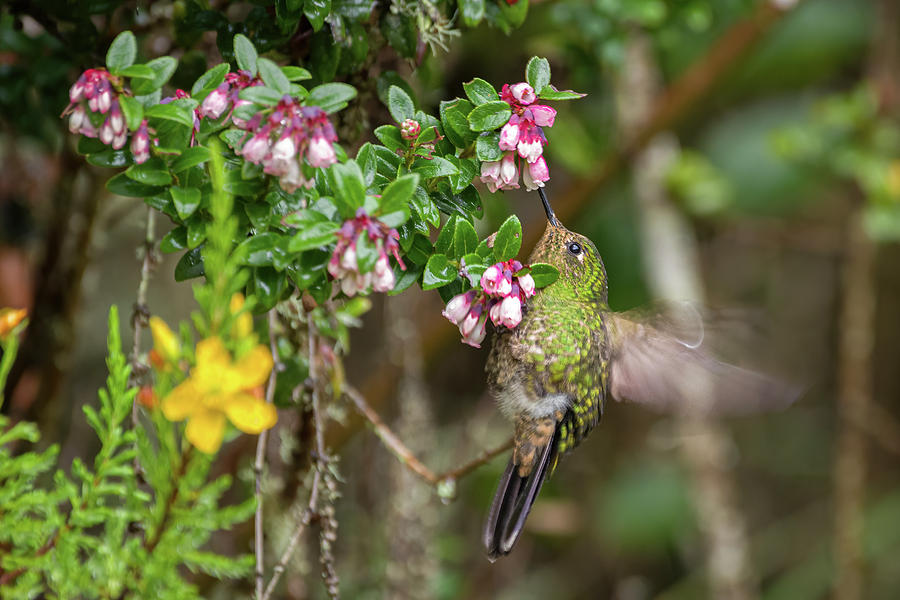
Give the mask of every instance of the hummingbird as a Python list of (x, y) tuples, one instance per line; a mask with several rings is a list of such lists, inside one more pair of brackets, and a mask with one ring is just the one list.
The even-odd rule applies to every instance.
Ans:
[(559, 279), (538, 291), (530, 300), (517, 327), (497, 329), (486, 366), (488, 389), (497, 401), (501, 412), (515, 424), (513, 452), (499, 483), (484, 527), (483, 544), (491, 562), (513, 550), (542, 485), (553, 473), (560, 457), (577, 447), (601, 420), (607, 400), (629, 401), (672, 412), (746, 413), (788, 404), (797, 398), (797, 390), (770, 376), (718, 360), (706, 345), (702, 312), (688, 303), (672, 303), (663, 310), (614, 312), (608, 306), (607, 272), (596, 246), (588, 238), (565, 228), (557, 219), (542, 188), (538, 188), (549, 223), (530, 256), (529, 264), (544, 262), (557, 267)]

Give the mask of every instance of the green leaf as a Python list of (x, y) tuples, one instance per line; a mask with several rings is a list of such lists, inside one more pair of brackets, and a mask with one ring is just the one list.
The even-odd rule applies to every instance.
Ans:
[(518, 253), (521, 246), (522, 238), (522, 230), (520, 221), (516, 215), (511, 215), (500, 227), (495, 238), (493, 250), (494, 256), (497, 261), (505, 261), (515, 258)]
[(437, 238), (434, 245), (436, 252), (445, 254), (450, 252), (452, 248), (456, 226), (459, 219), (458, 215), (454, 214), (446, 221)]
[(551, 85), (547, 85), (538, 92), (538, 97), (543, 100), (564, 100), (579, 99), (584, 97), (588, 94), (583, 93), (579, 93), (569, 90), (560, 91)]
[(172, 177), (162, 159), (156, 158), (152, 158), (142, 164), (135, 164), (131, 166), (125, 171), (125, 175), (137, 182), (148, 185), (155, 186), (163, 186), (172, 183)]
[(155, 76), (155, 71), (145, 64), (135, 64), (119, 71), (118, 75), (124, 77), (136, 78), (151, 79)]
[(387, 294), (390, 296), (398, 295), (410, 287), (418, 281), (423, 272), (423, 267), (407, 262), (405, 270), (402, 270), (398, 265), (394, 267), (395, 283), (394, 288)]
[(468, 27), (474, 27), (478, 25), (484, 17), (485, 11), (485, 0), (459, 0), (458, 5), (462, 15), (463, 23)]
[(130, 31), (122, 31), (113, 41), (108, 50), (106, 57), (106, 65), (108, 70), (115, 74), (133, 64), (137, 54), (137, 45), (135, 35)]
[(471, 129), (475, 131), (488, 131), (493, 130), (505, 124), (509, 119), (512, 113), (510, 107), (505, 101), (496, 101), (485, 103), (475, 107), (469, 114), (467, 118)]
[[(400, 213), (404, 216), (401, 221), (395, 224), (387, 223), (389, 227), (397, 227), (409, 218), (409, 207), (411, 199), (419, 182), (419, 175), (412, 173), (403, 176), (394, 181), (385, 188), (380, 199), (380, 211), (385, 217), (394, 213)], [(396, 218), (390, 220), (394, 222)]]
[(535, 56), (530, 59), (526, 68), (526, 79), (529, 85), (537, 92), (544, 89), (550, 83), (551, 73), (549, 62), (544, 58)]
[(287, 79), (292, 82), (307, 80), (313, 77), (311, 73), (306, 69), (300, 67), (288, 65), (290, 66), (282, 66), (281, 69)]
[(346, 107), (348, 102), (357, 96), (357, 90), (352, 86), (344, 83), (334, 82), (320, 85), (313, 88), (306, 99), (304, 104), (320, 106), (327, 113), (331, 114)]
[(192, 215), (199, 206), (201, 199), (201, 193), (198, 188), (190, 187), (171, 186), (169, 190), (178, 215), (183, 219), (186, 219)]
[(174, 272), (174, 279), (179, 282), (198, 277), (203, 276), (205, 272), (202, 255), (202, 247), (197, 247), (185, 253), (176, 265)]
[(358, 236), (355, 244), (357, 261), (357, 265), (360, 273), (367, 273), (372, 271), (379, 255), (374, 243), (369, 237), (367, 232), (363, 231)]
[(476, 253), (469, 253), (462, 257), (461, 262), (465, 267), (465, 271), (470, 283), (473, 287), (477, 287), (481, 277), (488, 266), (480, 255)]
[(415, 111), (415, 107), (413, 101), (410, 97), (404, 90), (397, 86), (392, 85), (389, 89), (388, 94), (388, 108), (391, 115), (397, 123), (402, 123), (404, 120), (413, 118)]
[(249, 71), (251, 76), (255, 76), (257, 72), (257, 66), (258, 54), (253, 44), (247, 37), (242, 34), (236, 34), (233, 41), (235, 58), (239, 69)]
[(229, 65), (226, 63), (222, 63), (208, 70), (196, 80), (191, 89), (191, 96), (197, 99), (201, 100), (213, 90), (223, 83), (225, 77), (229, 71)]
[(250, 284), (251, 291), (257, 301), (259, 310), (268, 310), (274, 307), (287, 287), (287, 280), (284, 272), (279, 272), (271, 267), (256, 267), (254, 271)]
[(322, 221), (308, 224), (292, 237), (287, 246), (288, 251), (294, 253), (301, 252), (305, 250), (322, 247), (334, 242), (335, 238), (334, 233), (340, 228), (337, 224), (331, 221)]
[(173, 173), (177, 174), (199, 164), (206, 162), (210, 159), (210, 153), (209, 149), (203, 146), (194, 146), (186, 149), (182, 152), (178, 158), (173, 161), (170, 168)]
[(239, 94), (239, 98), (245, 100), (255, 103), (262, 106), (274, 106), (278, 104), (284, 95), (272, 89), (265, 86), (252, 86), (241, 90)]
[(382, 125), (375, 129), (374, 133), (377, 139), (382, 142), (382, 144), (391, 150), (394, 151), (402, 149), (406, 149), (408, 145), (401, 135), (399, 128), (393, 125)]
[(185, 226), (178, 226), (169, 231), (162, 239), (160, 242), (160, 251), (167, 254), (186, 249), (187, 247), (187, 230)]
[(192, 110), (185, 105), (179, 104), (175, 101), (167, 104), (157, 104), (145, 110), (145, 115), (148, 119), (153, 118), (173, 121), (187, 126), (193, 128), (193, 117)]
[(290, 93), (290, 83), (278, 65), (269, 59), (261, 57), (257, 59), (257, 66), (259, 74), (265, 85), (282, 95)]
[(424, 270), (422, 282), (422, 289), (427, 290), (434, 289), (449, 284), (456, 280), (458, 273), (455, 267), (451, 265), (447, 257), (443, 254), (434, 254), (429, 258)]
[(274, 255), (278, 253), (283, 253), (279, 245), (282, 239), (282, 235), (272, 232), (265, 232), (248, 237), (235, 248), (234, 252), (241, 264), (249, 266), (271, 266), (275, 261)]
[(309, 21), (314, 32), (318, 32), (322, 27), (331, 10), (331, 0), (304, 0), (304, 14)]
[(396, 14), (391, 11), (384, 11), (380, 23), (380, 30), (392, 48), (401, 56), (412, 60), (415, 56), (418, 43), (418, 29), (416, 25), (416, 19), (405, 16), (400, 14)]
[(489, 132), (478, 137), (476, 144), (476, 157), (483, 162), (487, 161), (491, 162), (501, 160), (503, 153), (499, 146), (499, 132)]
[(413, 163), (412, 170), (426, 179), (451, 175), (458, 174), (459, 170), (453, 163), (439, 156), (434, 156), (430, 159), (418, 157)]
[(153, 71), (153, 76), (148, 79), (142, 79), (132, 82), (132, 91), (137, 96), (147, 95), (159, 89), (168, 82), (174, 73), (178, 65), (177, 60), (168, 56), (164, 56), (151, 60), (145, 65)]
[(559, 275), (558, 269), (552, 265), (544, 263), (535, 263), (530, 266), (530, 274), (534, 281), (536, 288), (540, 288), (545, 287), (555, 282)]
[(477, 248), (479, 241), (477, 234), (472, 224), (463, 219), (459, 219), (454, 232), (453, 241), (453, 251), (452, 253), (454, 257), (460, 257), (473, 252)]
[(359, 165), (364, 177), (364, 183), (368, 189), (373, 183), (377, 167), (377, 157), (373, 146), (370, 142), (366, 142), (357, 152), (356, 160)]
[(464, 91), (471, 102), (476, 106), (499, 100), (499, 95), (491, 84), (484, 80), (479, 78), (475, 78), (471, 81), (463, 84)]
[(411, 200), (411, 205), (421, 219), (425, 222), (436, 228), (440, 226), (440, 212), (430, 198), (427, 192), (420, 186), (416, 188)]
[(129, 130), (134, 131), (138, 129), (144, 117), (144, 111), (142, 105), (132, 97), (124, 95), (119, 95), (119, 101), (122, 112)]
[(366, 188), (360, 167), (353, 159), (344, 163), (339, 163), (332, 166), (328, 172), (333, 180), (333, 188), (337, 198), (342, 204), (345, 209), (342, 216), (349, 217), (365, 203)]
[(127, 166), (133, 163), (130, 153), (123, 150), (108, 149), (101, 152), (92, 153), (87, 155), (87, 162), (92, 165), (104, 167), (108, 167), (117, 168)]
[(444, 132), (446, 136), (452, 144), (458, 148), (465, 148), (475, 140), (477, 134), (470, 129), (467, 116), (473, 108), (472, 104), (466, 100), (458, 98), (450, 102), (445, 101), (440, 103), (440, 117)]

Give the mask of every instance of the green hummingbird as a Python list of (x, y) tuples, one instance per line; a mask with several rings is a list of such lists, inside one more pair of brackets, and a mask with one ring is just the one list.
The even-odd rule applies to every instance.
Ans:
[(597, 247), (587, 238), (567, 229), (557, 220), (543, 190), (538, 188), (549, 222), (528, 263), (545, 262), (557, 267), (560, 277), (531, 298), (517, 327), (497, 330), (486, 366), (488, 386), (503, 413), (515, 424), (513, 451), (490, 508), (483, 535), (485, 549), (491, 561), (512, 551), (544, 481), (555, 471), (559, 457), (577, 447), (600, 421), (607, 398), (631, 401), (670, 411), (744, 413), (789, 403), (797, 398), (797, 389), (763, 374), (717, 360), (705, 346), (702, 313), (690, 304), (672, 303), (665, 310), (614, 312), (608, 307), (607, 274)]

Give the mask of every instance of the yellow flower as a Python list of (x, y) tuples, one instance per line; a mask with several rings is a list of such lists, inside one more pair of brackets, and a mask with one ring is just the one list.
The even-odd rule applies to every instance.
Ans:
[(2, 308), (0, 311), (0, 337), (4, 337), (10, 333), (27, 315), (27, 309)]
[(224, 434), (226, 417), (240, 430), (246, 433), (257, 434), (272, 427), (277, 421), (277, 413), (273, 405), (266, 402), (254, 394), (254, 390), (265, 382), (273, 366), (271, 354), (264, 345), (258, 345), (237, 361), (232, 361), (230, 354), (218, 337), (211, 337), (198, 343), (196, 350), (196, 364), (188, 378), (169, 393), (162, 403), (163, 414), (170, 421), (188, 420), (185, 432), (187, 439), (200, 450), (206, 453), (215, 453), (221, 445)]
[[(238, 338), (248, 337), (252, 333), (253, 327), (253, 322), (252, 315), (246, 311), (237, 316), (234, 331)], [(243, 307), (244, 303), (244, 299), (243, 295), (239, 293), (235, 293), (230, 300), (230, 311), (232, 315), (239, 313)]]
[[(180, 343), (176, 335), (160, 317), (152, 316), (149, 320), (149, 324), (154, 344), (153, 352), (151, 350), (151, 361), (158, 367), (165, 363), (173, 363), (180, 357)], [(152, 356), (155, 351), (156, 357)], [(157, 361), (161, 365), (156, 365)]]

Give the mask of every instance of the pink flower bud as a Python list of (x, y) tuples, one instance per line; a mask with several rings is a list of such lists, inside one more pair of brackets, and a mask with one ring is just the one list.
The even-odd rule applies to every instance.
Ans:
[(529, 109), (532, 113), (535, 124), (542, 127), (550, 127), (553, 125), (557, 111), (549, 106), (543, 105), (534, 105), (529, 107)]
[(209, 94), (205, 97), (199, 108), (199, 114), (203, 117), (209, 117), (213, 119), (217, 119), (221, 116), (228, 106), (229, 102), (228, 96), (229, 86), (227, 83), (223, 83)]
[(518, 188), (518, 169), (515, 162), (515, 153), (510, 153), (505, 155), (501, 161), (499, 177), (499, 182), (498, 189), (505, 189)]
[(71, 103), (76, 103), (85, 97), (85, 87), (84, 76), (82, 75), (70, 89), (69, 95)]
[(521, 82), (510, 86), (510, 91), (517, 102), (523, 105), (528, 105), (533, 103), (536, 99), (535, 91), (530, 85), (524, 82)]
[(480, 180), (487, 185), (488, 188), (492, 193), (497, 191), (499, 182), (500, 169), (501, 161), (487, 161), (482, 163)]
[(388, 261), (387, 255), (382, 253), (377, 260), (374, 268), (373, 289), (377, 292), (386, 292), (393, 289), (395, 282), (394, 275)]
[(98, 95), (97, 100), (98, 111), (104, 114), (109, 111), (112, 104), (113, 98), (112, 94), (107, 88)]
[(362, 289), (357, 285), (357, 279), (351, 273), (341, 279), (341, 289), (346, 296), (351, 297), (355, 295), (355, 294)]
[(124, 147), (127, 140), (127, 132), (123, 132), (116, 134), (111, 143), (111, 145), (114, 149), (118, 150)]
[(549, 179), (549, 169), (543, 156), (540, 156), (535, 162), (528, 164), (526, 169), (523, 170), (523, 181), (527, 190), (535, 190), (540, 187), (544, 187), (544, 183)]
[(272, 148), (271, 154), (273, 158), (277, 160), (282, 159), (289, 159), (294, 157), (296, 153), (296, 145), (292, 137), (286, 136), (279, 140)]
[(328, 141), (325, 137), (320, 135), (312, 138), (307, 149), (306, 157), (310, 165), (317, 168), (323, 168), (329, 166), (337, 161), (335, 152), (332, 143)]
[(258, 133), (245, 143), (240, 152), (245, 159), (253, 163), (259, 163), (264, 159), (269, 150), (269, 143), (268, 136), (262, 133)]
[(502, 269), (498, 263), (487, 268), (482, 275), (480, 282), (482, 289), (488, 294), (493, 294), (497, 293), (497, 290), (504, 278)]
[(88, 107), (91, 112), (98, 112), (99, 108), (99, 97), (95, 95), (88, 98)]
[(341, 258), (341, 267), (348, 271), (352, 271), (354, 272), (358, 270), (356, 253), (354, 245), (350, 245), (345, 250)]
[(419, 123), (412, 119), (405, 119), (400, 128), (402, 137), (407, 140), (415, 140), (421, 132), (421, 127)]
[(88, 121), (86, 112), (82, 106), (77, 106), (71, 114), (69, 120), (68, 126), (71, 133), (76, 134), (80, 133), (83, 124)]
[(473, 292), (467, 292), (453, 297), (447, 304), (444, 311), (441, 312), (443, 316), (456, 325), (460, 325), (463, 320), (469, 312), (474, 296)]
[(531, 274), (526, 275), (520, 276), (517, 278), (520, 288), (524, 294), (526, 298), (534, 296), (535, 292), (535, 284)]
[(500, 304), (499, 317), (501, 324), (509, 328), (514, 328), (521, 322), (522, 318), (521, 303), (518, 297), (512, 296), (508, 296), (502, 300)]
[(329, 261), (327, 268), (328, 273), (332, 275), (336, 279), (340, 279), (345, 272), (340, 265), (340, 260), (339, 256), (340, 244), (335, 250), (332, 255)]
[(279, 179), (279, 183), (284, 190), (291, 193), (302, 187), (308, 188), (312, 186), (313, 182), (306, 180), (298, 163), (296, 160), (287, 160), (285, 163), (285, 172)]
[(489, 316), (493, 324), (496, 326), (500, 325), (500, 312), (501, 302), (497, 301), (494, 301), (489, 310)]
[(115, 134), (119, 135), (125, 132), (125, 120), (120, 108), (118, 101), (115, 101), (110, 111), (109, 120)]
[(460, 331), (463, 336), (462, 342), (478, 348), (485, 337), (486, 329), (486, 319), (483, 318), (481, 305), (476, 305), (468, 313), (460, 325)]
[(537, 132), (535, 128), (531, 128), (525, 135), (520, 136), (517, 149), (519, 156), (525, 159), (527, 163), (533, 163), (542, 155), (543, 149), (543, 141)]
[(500, 133), (499, 144), (500, 150), (509, 151), (515, 150), (520, 136), (520, 130), (517, 119), (513, 122), (514, 118), (511, 118), (509, 122), (503, 126)]
[(99, 138), (101, 142), (108, 145), (112, 143), (115, 133), (113, 129), (109, 117), (103, 123), (100, 129), (99, 134)]

